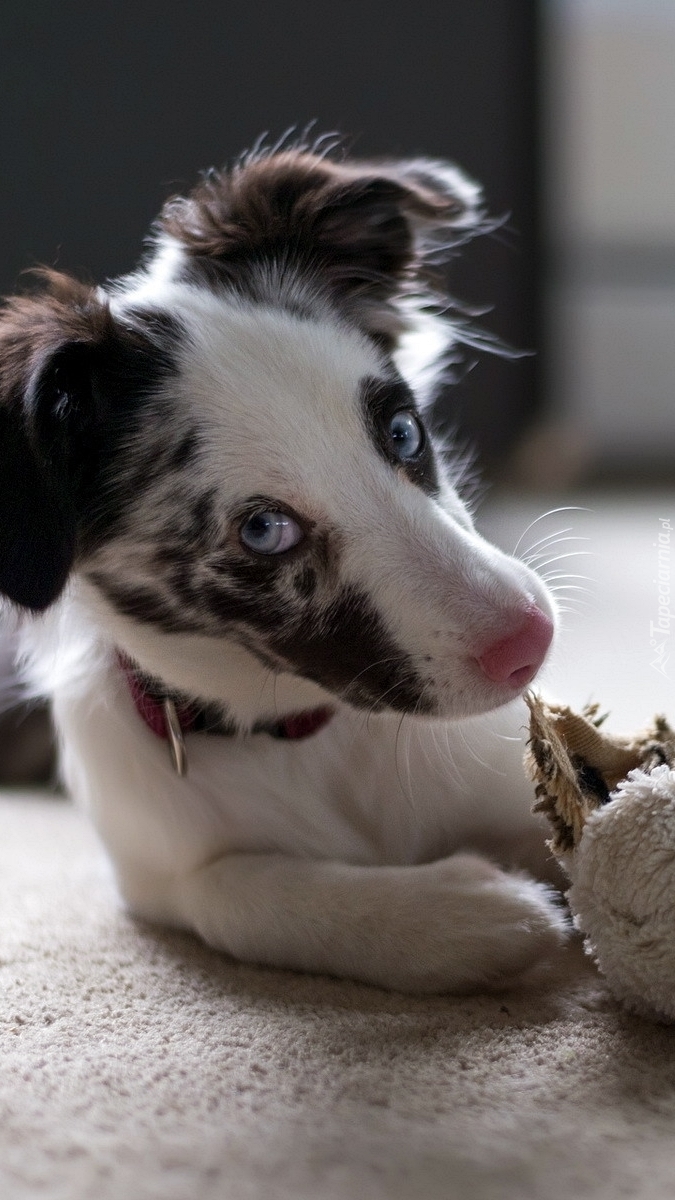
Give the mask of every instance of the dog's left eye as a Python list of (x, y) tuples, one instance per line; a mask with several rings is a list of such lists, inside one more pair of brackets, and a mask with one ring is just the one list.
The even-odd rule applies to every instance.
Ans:
[(303, 538), (303, 532), (298, 523), (285, 513), (272, 511), (256, 512), (245, 521), (240, 530), (241, 541), (247, 548), (261, 554), (279, 554), (292, 548)]
[(400, 410), (393, 415), (389, 422), (388, 430), (393, 452), (398, 459), (405, 462), (417, 456), (424, 442), (424, 430), (417, 416), (411, 410)]

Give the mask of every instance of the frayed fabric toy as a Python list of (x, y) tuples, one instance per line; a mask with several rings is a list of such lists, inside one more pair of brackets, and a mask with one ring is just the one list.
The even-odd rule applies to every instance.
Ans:
[(587, 951), (594, 957), (614, 996), (632, 1011), (675, 1022), (675, 734), (663, 717), (656, 718), (651, 728), (634, 737), (616, 737), (605, 734), (597, 706), (588, 706), (581, 715), (564, 706), (548, 705), (532, 694), (528, 699), (531, 717), (526, 765), (536, 786), (536, 810), (545, 813), (552, 825), (551, 848), (572, 882), (567, 896), (576, 926), (585, 936)]

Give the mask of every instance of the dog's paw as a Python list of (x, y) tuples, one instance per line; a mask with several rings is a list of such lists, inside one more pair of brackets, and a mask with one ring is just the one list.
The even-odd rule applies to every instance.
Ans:
[(494, 879), (481, 883), (473, 897), (473, 925), (470, 933), (474, 949), (473, 956), (469, 956), (469, 975), (467, 986), (503, 987), (513, 983), (536, 965), (552, 957), (570, 936), (572, 925), (554, 890), (525, 876), (497, 871)]
[(480, 857), (472, 854), (461, 854), (426, 866), (418, 913), (424, 923), (412, 934), (406, 990), (463, 992), (481, 988), (499, 988), (509, 986), (534, 966), (556, 954), (569, 935), (571, 926), (552, 889), (523, 875), (507, 873)]

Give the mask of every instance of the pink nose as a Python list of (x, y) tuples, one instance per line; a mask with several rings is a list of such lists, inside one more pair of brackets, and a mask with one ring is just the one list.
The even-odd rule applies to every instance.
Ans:
[(525, 619), (517, 631), (498, 641), (480, 655), (477, 660), (485, 675), (493, 682), (507, 683), (515, 688), (522, 688), (532, 679), (543, 662), (553, 637), (553, 621), (534, 604), (525, 609)]

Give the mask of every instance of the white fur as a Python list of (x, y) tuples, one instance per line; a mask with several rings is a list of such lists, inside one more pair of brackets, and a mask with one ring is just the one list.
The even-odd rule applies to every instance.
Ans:
[[(132, 911), (150, 920), (192, 928), (213, 945), (247, 961), (350, 976), (387, 987), (413, 991), (462, 990), (479, 985), (502, 984), (554, 950), (564, 936), (566, 923), (545, 887), (520, 874), (506, 873), (474, 851), (487, 850), (513, 866), (542, 866), (542, 828), (532, 819), (521, 769), (524, 712), (519, 702), (490, 716), (448, 724), (357, 713), (342, 704), (330, 725), (305, 742), (279, 741), (264, 736), (233, 738), (188, 734), (189, 774), (182, 780), (173, 771), (165, 745), (139, 720), (125, 681), (94, 625), (72, 595), (59, 616), (43, 620), (43, 634), (52, 650), (58, 637), (72, 657), (54, 688), (55, 715), (63, 746), (63, 772), (70, 790), (89, 811), (115, 863), (120, 889)], [(280, 708), (309, 702), (303, 686), (294, 704), (292, 682), (278, 681)], [(209, 647), (194, 646), (205, 666)]]
[[(207, 635), (166, 634), (118, 614), (86, 580), (75, 576), (59, 605), (33, 627), (31, 655), (38, 688), (52, 693), (66, 781), (75, 798), (89, 810), (114, 860), (121, 892), (135, 914), (195, 930), (210, 943), (244, 960), (336, 974), (412, 991), (455, 990), (512, 979), (557, 947), (566, 924), (544, 885), (494, 866), (480, 851), (520, 865), (540, 839), (521, 766), (524, 712), (520, 702), (481, 717), (510, 698), (509, 687), (492, 683), (478, 671), (472, 657), (503, 634), (531, 597), (549, 613), (552, 605), (537, 576), (481, 539), (449, 476), (434, 500), (378, 458), (365, 435), (356, 399), (362, 376), (384, 377), (383, 357), (372, 342), (316, 299), (308, 318), (174, 281), (181, 250), (167, 241), (148, 270), (127, 279), (112, 295), (113, 312), (121, 319), (138, 303), (176, 314), (189, 333), (174, 389), (187, 424), (196, 414), (207, 433), (203, 478), (221, 498), (224, 530), (233, 499), (258, 493), (277, 497), (317, 522), (328, 521), (341, 529), (340, 578), (371, 596), (394, 639), (417, 662), (427, 662), (442, 720), (360, 712), (288, 671), (270, 672), (238, 642)], [(170, 687), (226, 703), (243, 733), (235, 737), (188, 734), (189, 775), (182, 780), (172, 771), (166, 745), (140, 721), (115, 655), (119, 647)], [(113, 570), (122, 551), (127, 577), (143, 579), (156, 522), (175, 497), (160, 490), (138, 500), (136, 542), (110, 544), (98, 553), (93, 565)], [(337, 711), (331, 723), (306, 741), (281, 741), (246, 733), (258, 719), (328, 703)], [(399, 365), (420, 386), (439, 349), (438, 329), (413, 318)]]

